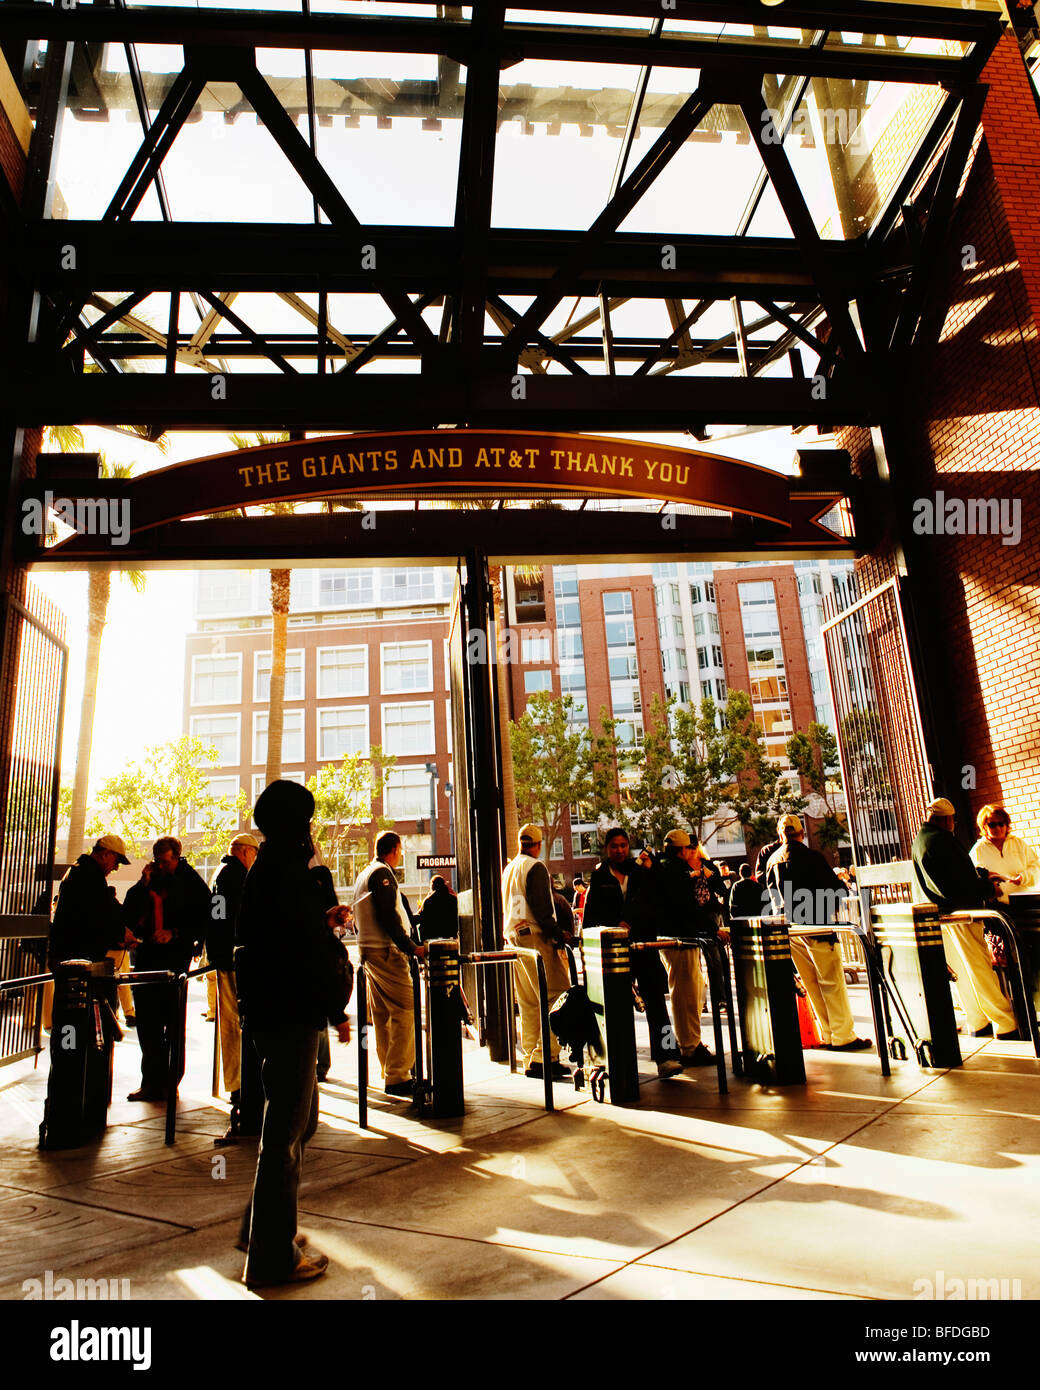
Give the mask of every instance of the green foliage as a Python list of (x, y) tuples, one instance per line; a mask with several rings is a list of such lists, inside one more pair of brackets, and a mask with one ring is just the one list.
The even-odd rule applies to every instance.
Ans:
[(397, 758), (384, 754), (380, 745), (372, 745), (368, 758), (360, 754), (346, 754), (339, 765), (327, 764), (306, 783), (315, 799), (314, 835), (325, 863), (334, 864), (339, 854), (366, 847), (366, 836), (357, 834), (362, 827), (380, 830), (391, 828), (394, 822), (381, 815), (372, 817), (372, 797), (382, 795)]
[(224, 848), (224, 840), (238, 825), (248, 805), (246, 794), (241, 789), (234, 800), (227, 796), (215, 797), (208, 790), (213, 763), (219, 754), (216, 747), (207, 747), (200, 738), (186, 736), (145, 750), (141, 762), (128, 762), (121, 772), (103, 782), (97, 791), (101, 806), (87, 826), (88, 836), (95, 837), (113, 831), (121, 835), (132, 855), (148, 853), (149, 842), (164, 836), (184, 837), (188, 824), (198, 828), (190, 845), (186, 845), (185, 856), (192, 863)]
[(615, 815), (617, 751), (616, 722), (601, 709), (602, 736), (568, 722), (574, 704), (572, 696), (556, 697), (544, 690), (531, 696), (524, 714), (509, 726), (517, 807), (520, 819), (541, 825), (548, 854), (555, 840), (569, 830), (570, 806), (584, 805), (594, 817)]
[(813, 720), (805, 732), (799, 731), (792, 735), (786, 745), (788, 757), (792, 765), (814, 793), (824, 801), (826, 811), (815, 831), (815, 840), (820, 848), (831, 850), (848, 841), (846, 818), (837, 811), (834, 795), (841, 784), (840, 766), (837, 739), (825, 724)]
[[(679, 817), (675, 765), (669, 721), (674, 705), (672, 698), (664, 704), (655, 693), (646, 715), (640, 751), (622, 756), (622, 785), (618, 819), (633, 843), (660, 847), (667, 832), (675, 826)], [(629, 774), (638, 769), (638, 780), (631, 782)]]

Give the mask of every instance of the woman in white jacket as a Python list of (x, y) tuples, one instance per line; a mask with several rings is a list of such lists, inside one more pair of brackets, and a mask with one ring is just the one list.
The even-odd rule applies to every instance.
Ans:
[(1000, 805), (986, 804), (978, 813), (977, 820), (980, 836), (970, 852), (973, 863), (991, 873), (1000, 903), (1008, 904), (1010, 894), (1040, 888), (1040, 861), (1035, 850), (1020, 838), (1010, 834), (1011, 822), (1007, 811)]

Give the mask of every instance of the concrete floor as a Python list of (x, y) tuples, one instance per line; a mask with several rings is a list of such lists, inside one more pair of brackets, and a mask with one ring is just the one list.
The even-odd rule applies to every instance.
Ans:
[[(368, 1132), (357, 1129), (355, 1048), (333, 1044), (333, 1074), (321, 1089), (322, 1121), (307, 1153), (300, 1205), (300, 1227), (330, 1258), (330, 1273), (314, 1284), (251, 1293), (240, 1282), (244, 1258), (233, 1245), (255, 1165), (255, 1142), (215, 1151), (211, 1140), (225, 1129), (227, 1106), (209, 1097), (212, 1027), (201, 1019), (201, 986), (189, 1002), (189, 1056), (174, 1147), (163, 1145), (163, 1108), (123, 1099), (139, 1082), (139, 1051), (133, 1032), (118, 1046), (109, 1130), (97, 1143), (72, 1151), (41, 1153), (36, 1146), (46, 1087), (46, 1057), (0, 1069), (0, 1299), (22, 1299), (27, 1279), (117, 1279), (131, 1300), (264, 1299), (899, 1300), (921, 1297), (922, 1281), (1007, 1279), (1010, 1296), (1040, 1296), (1035, 1243), (1040, 1215), (1040, 1065), (1027, 1044), (961, 1039), (965, 1065), (956, 1071), (921, 1071), (915, 1062), (894, 1063), (891, 1079), (882, 1079), (875, 1054), (806, 1053), (807, 1086), (770, 1089), (731, 1079), (731, 1093), (720, 1098), (710, 1067), (660, 1083), (643, 1049), (641, 1105), (627, 1109), (601, 1104), (565, 1085), (556, 1086), (557, 1113), (544, 1113), (541, 1086), (492, 1063), (471, 1043), (465, 1054), (467, 1114), (462, 1120), (427, 1120), (371, 1091)], [(851, 990), (858, 1019), (867, 1015), (865, 990)]]

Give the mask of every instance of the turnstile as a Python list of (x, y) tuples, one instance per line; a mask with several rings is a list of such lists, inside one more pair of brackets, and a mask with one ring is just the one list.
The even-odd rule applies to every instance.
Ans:
[[(911, 1033), (910, 1041), (922, 1067), (957, 1067), (962, 1063), (939, 913), (933, 904), (896, 903), (871, 905), (871, 920), (886, 991), (904, 1027)], [(904, 1039), (891, 1032), (888, 1043), (894, 1057), (907, 1057)]]
[(598, 1021), (603, 1042), (605, 1075), (611, 1104), (626, 1105), (639, 1101), (639, 1088), (631, 982), (631, 965), (627, 931), (621, 928), (603, 927), (584, 927), (582, 937), (586, 989)]
[(773, 1085), (804, 1084), (806, 1079), (798, 1019), (793, 967), (786, 923), (778, 918), (734, 918), (731, 922), (731, 952), (733, 957), (745, 1070), (749, 1078), (760, 1083)]
[(54, 966), (55, 985), (50, 1046), (51, 1060), (44, 1114), (39, 1132), (41, 1149), (76, 1148), (105, 1129), (112, 1091), (113, 1039), (117, 1028), (110, 1004), (114, 989), (112, 959), (97, 962), (71, 961)]

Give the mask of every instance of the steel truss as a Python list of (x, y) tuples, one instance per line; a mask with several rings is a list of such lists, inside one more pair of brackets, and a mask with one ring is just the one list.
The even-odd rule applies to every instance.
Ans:
[[(519, 399), (528, 428), (703, 431), (707, 423), (818, 425), (873, 422), (928, 333), (927, 299), (986, 93), (978, 77), (1000, 34), (1000, 16), (988, 10), (874, 3), (784, 5), (782, 40), (757, 4), (677, 2), (662, 20), (660, 3), (596, 3), (597, 15), (645, 16), (646, 28), (506, 22), (504, 4), (488, 0), (468, 20), (452, 5), (428, 20), (233, 11), (95, 4), (5, 4), (0, 12), (0, 42), (37, 118), (22, 206), (0, 178), (0, 212), (18, 293), (10, 294), (4, 341), (17, 423), (124, 423), (152, 436), (168, 428), (368, 429), (386, 426), (515, 425)], [(502, 122), (524, 107), (509, 70), (522, 59), (637, 65), (634, 91), (590, 95), (573, 88), (537, 92), (550, 131), (563, 120), (612, 125), (621, 142), (609, 198), (577, 233), (492, 226), (496, 136)], [(904, 176), (867, 230), (821, 239), (784, 144), (804, 98), (857, 103), (875, 82), (930, 84), (944, 91)], [(364, 225), (319, 156), (321, 124), (366, 115), (385, 122), (405, 115), (463, 123), (452, 226)], [(165, 190), (162, 166), (184, 125), (219, 105), (230, 122), (254, 112), (314, 200), (314, 225), (178, 222)], [(621, 226), (687, 142), (729, 133), (758, 147), (762, 169), (732, 237), (689, 236), (681, 223), (664, 236), (625, 232)], [(137, 112), (141, 142), (103, 216), (95, 222), (52, 220), (54, 149), (65, 111), (101, 119), (121, 105)], [(436, 80), (361, 85), (314, 80), (312, 50), (435, 55)], [(164, 80), (161, 103), (137, 60), (137, 44), (181, 44), (184, 66)], [(264, 295), (296, 315), (292, 328), (268, 332), (234, 306), (239, 295)], [(661, 336), (618, 330), (613, 318), (631, 303), (664, 306), (671, 331)], [(306, 76), (274, 87), (258, 66), (257, 49), (302, 51)], [(789, 222), (792, 240), (748, 235), (755, 212), (771, 188)], [(690, 73), (686, 98), (664, 100), (648, 91), (648, 74), (661, 66)], [(750, 31), (729, 42), (668, 28), (672, 21), (731, 25), (736, 18)], [(102, 68), (105, 44), (124, 44), (128, 70), (115, 81)], [(382, 300), (383, 327), (360, 327), (360, 305)], [(733, 327), (698, 332), (699, 321), (723, 304)], [(844, 150), (827, 148), (835, 181), (850, 175)], [(568, 299), (586, 303), (561, 329), (552, 317)], [(154, 188), (162, 221), (134, 217)], [(638, 160), (633, 148), (637, 127), (654, 136)], [(548, 0), (527, 9), (582, 12)], [(42, 67), (32, 62), (39, 42), (48, 44)]]

